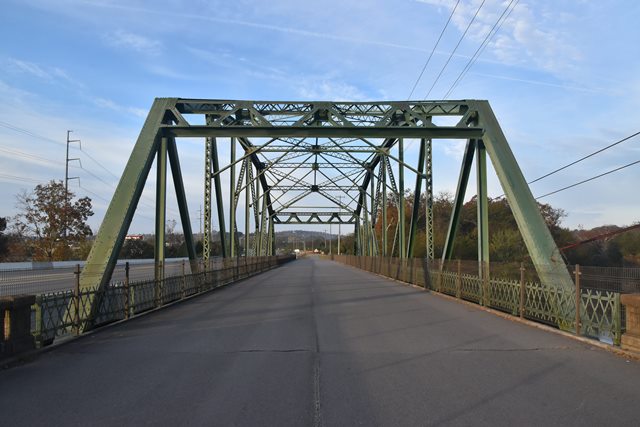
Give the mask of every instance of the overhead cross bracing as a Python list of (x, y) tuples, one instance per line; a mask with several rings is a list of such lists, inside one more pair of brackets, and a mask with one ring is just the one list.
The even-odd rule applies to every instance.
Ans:
[[(196, 257), (176, 146), (182, 137), (204, 139), (205, 167), (205, 239), (203, 259), (210, 255), (209, 238), (212, 218), (217, 218), (221, 252), (224, 257), (266, 255), (275, 252), (274, 231), (278, 224), (354, 224), (356, 254), (410, 257), (414, 255), (419, 217), (425, 218), (427, 256), (434, 258), (432, 220), (432, 141), (438, 139), (465, 139), (467, 144), (442, 260), (451, 256), (459, 218), (472, 165), (475, 159), (478, 190), (478, 259), (480, 272), (486, 271), (489, 259), (486, 174), (486, 155), (490, 157), (533, 261), (538, 266), (541, 280), (550, 286), (571, 286), (571, 279), (498, 123), (487, 101), (471, 100), (447, 101), (351, 102), (274, 102), (159, 98), (154, 102), (103, 222), (81, 278), (82, 286), (104, 286), (108, 281), (152, 164), (157, 157), (156, 264), (162, 266), (163, 258), (167, 155), (170, 163), (187, 246), (194, 270)], [(244, 197), (244, 236), (241, 253), (237, 209)], [(418, 158), (405, 156), (405, 140), (419, 140)], [(422, 180), (426, 191), (425, 212), (419, 212)], [(405, 191), (412, 188), (415, 194), (413, 205), (405, 205)], [(397, 221), (388, 224), (387, 209), (397, 209)], [(412, 186), (405, 185), (405, 173), (416, 179)], [(221, 176), (228, 176), (229, 188), (223, 190)], [(438, 125), (441, 117), (448, 117), (449, 126)], [(230, 159), (221, 159), (222, 150)]]

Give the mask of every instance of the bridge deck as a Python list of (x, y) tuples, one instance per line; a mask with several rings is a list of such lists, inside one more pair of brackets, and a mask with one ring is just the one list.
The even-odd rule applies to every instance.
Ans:
[(25, 365), (0, 372), (0, 425), (140, 425), (328, 425), (522, 424), (571, 425), (635, 424), (640, 416), (640, 364), (560, 336), (503, 319), (480, 310), (332, 262), (312, 258), (299, 260), (238, 284), (66, 344)]

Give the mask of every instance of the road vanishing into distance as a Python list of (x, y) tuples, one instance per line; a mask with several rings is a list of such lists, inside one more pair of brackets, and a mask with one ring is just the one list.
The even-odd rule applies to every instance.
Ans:
[(62, 344), (26, 363), (0, 371), (0, 424), (13, 426), (60, 425), (337, 426), (508, 425), (637, 425), (640, 414), (640, 364), (579, 341), (503, 318), (474, 307), (334, 262), (311, 257), (298, 260), (238, 283)]

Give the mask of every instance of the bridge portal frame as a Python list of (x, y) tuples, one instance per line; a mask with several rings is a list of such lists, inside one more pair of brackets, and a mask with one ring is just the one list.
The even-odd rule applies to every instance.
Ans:
[[(265, 255), (275, 250), (274, 225), (283, 223), (354, 224), (356, 253), (363, 255), (389, 255), (396, 253), (402, 258), (413, 256), (418, 225), (421, 182), (425, 180), (426, 191), (425, 215), (427, 256), (433, 259), (432, 200), (432, 139), (463, 139), (467, 141), (442, 258), (443, 262), (451, 258), (458, 224), (474, 157), (476, 162), (478, 205), (478, 264), (481, 275), (488, 274), (489, 246), (487, 203), (486, 155), (490, 158), (533, 262), (544, 285), (548, 287), (573, 287), (572, 280), (488, 101), (479, 100), (375, 102), (274, 102), (157, 98), (151, 108), (107, 211), (80, 278), (80, 288), (105, 287), (109, 281), (153, 162), (157, 158), (156, 219), (156, 278), (161, 279), (164, 256), (166, 204), (166, 158), (170, 165), (192, 272), (199, 270), (175, 138), (205, 138), (205, 240), (203, 258), (208, 259), (212, 196), (214, 191), (223, 257), (238, 256), (236, 210), (241, 192), (245, 192), (245, 218), (244, 255)], [(338, 212), (288, 211), (312, 192), (319, 192), (338, 208)], [(416, 174), (415, 195), (407, 234), (405, 230), (404, 170)], [(316, 182), (323, 162), (341, 172), (340, 180), (329, 178), (323, 185), (338, 187), (345, 195), (338, 198), (328, 195)], [(273, 193), (278, 190), (286, 190), (286, 178), (292, 182), (290, 188), (307, 185), (304, 177), (312, 174), (315, 183), (299, 196), (277, 207), (278, 199)], [(229, 168), (231, 178), (229, 215), (231, 228), (227, 239), (220, 175)], [(392, 250), (389, 254), (387, 208), (389, 195), (396, 202), (398, 216)], [(229, 138), (233, 146), (230, 164), (221, 168), (218, 161), (217, 138)], [(404, 160), (404, 138), (420, 139), (417, 165)], [(455, 116), (460, 118), (454, 126), (436, 126), (433, 119), (438, 116)], [(332, 164), (341, 162), (359, 167), (359, 174), (349, 175)], [(255, 229), (251, 250), (249, 243), (249, 203), (253, 208)], [(192, 124), (185, 118), (193, 115), (205, 116), (204, 125)], [(360, 141), (359, 146), (337, 143), (337, 138), (349, 138)], [(306, 166), (312, 170), (303, 177), (289, 178)], [(278, 182), (269, 182), (265, 176), (275, 170)], [(249, 138), (267, 138), (267, 142), (257, 146)], [(376, 233), (375, 224), (381, 215), (383, 232)], [(263, 162), (265, 153), (276, 153), (280, 156)], [(236, 143), (244, 150), (244, 154), (236, 157)], [(305, 157), (302, 162), (290, 165), (290, 160)], [(398, 183), (395, 179), (392, 162), (397, 165)], [(368, 139), (381, 139), (382, 144), (375, 144)], [(356, 203), (342, 203), (343, 196)], [(330, 141), (319, 146), (319, 139)], [(354, 189), (358, 192), (355, 196), (348, 192)], [(240, 167), (236, 183), (236, 167)], [(301, 142), (315, 139), (315, 143)]]

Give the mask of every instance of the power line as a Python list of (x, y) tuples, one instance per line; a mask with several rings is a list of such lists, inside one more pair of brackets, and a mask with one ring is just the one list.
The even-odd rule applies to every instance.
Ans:
[[(79, 185), (79, 188), (99, 199), (107, 203), (108, 204), (111, 202), (105, 198), (81, 185)], [(139, 213), (141, 212), (136, 212), (137, 215), (146, 219), (155, 220), (149, 216)]]
[[(475, 63), (486, 47), (491, 39), (494, 37), (511, 14), (519, 2), (519, 0), (511, 0), (505, 8), (501, 15), (496, 21), (493, 26), (487, 34), (485, 38), (463, 69), (451, 86), (442, 99), (446, 99), (464, 77), (469, 70)], [(509, 10), (509, 9), (513, 3), (513, 7)]]
[(28, 159), (36, 160), (41, 162), (46, 163), (52, 166), (64, 166), (64, 163), (51, 160), (47, 158), (35, 155), (18, 150), (11, 149), (3, 147), (0, 147), (0, 151), (4, 152), (20, 157)]
[(92, 156), (84, 149), (82, 147), (78, 149), (91, 160), (101, 168), (109, 174), (118, 180), (120, 179), (120, 178), (104, 166), (97, 160)]
[(408, 100), (410, 99), (414, 92), (423, 75), (435, 52), (437, 47), (451, 20), (461, 0), (457, 0), (457, 1), (442, 30), (434, 46), (418, 77), (415, 82), (407, 99)]
[(528, 184), (534, 183), (554, 174), (567, 168), (589, 158), (593, 156), (611, 148), (636, 136), (640, 135), (640, 130), (638, 132), (623, 138), (609, 145), (587, 155), (568, 164), (550, 172), (531, 181)]
[(581, 181), (565, 187), (559, 189), (545, 194), (535, 198), (538, 199), (543, 198), (560, 192), (580, 185), (594, 180), (610, 174), (621, 170), (634, 165), (640, 163), (640, 159), (635, 161), (627, 164), (611, 170), (595, 176)]
[[(574, 161), (554, 170), (539, 177), (533, 180), (527, 182), (527, 184), (532, 184), (557, 173), (567, 168), (585, 160), (624, 142), (637, 136), (640, 135), (640, 130), (615, 142), (593, 152)], [(496, 200), (504, 196), (504, 193), (500, 195), (491, 200)], [(547, 196), (545, 195), (540, 197)]]
[(31, 178), (23, 177), (12, 175), (0, 173), (0, 178), (2, 178), (16, 181), (34, 183), (39, 184), (45, 181), (39, 181)]
[(447, 66), (460, 45), (467, 33), (473, 23), (478, 15), (486, 0), (482, 0), (482, 1), (466, 28), (458, 42), (445, 63), (433, 83), (425, 97), (426, 100), (444, 72)]
[(13, 125), (4, 121), (0, 121), (0, 127), (2, 127), (36, 138), (58, 145), (66, 145), (59, 141), (43, 136), (22, 128)]

